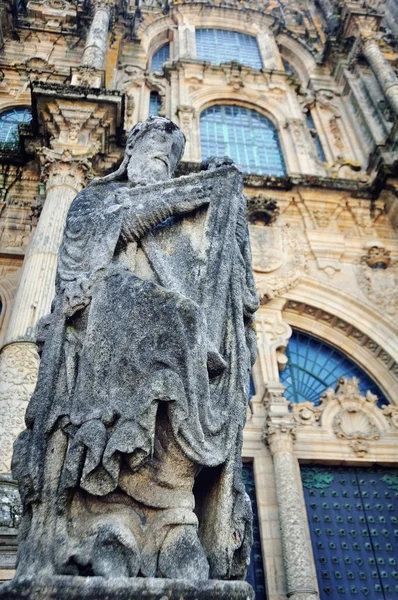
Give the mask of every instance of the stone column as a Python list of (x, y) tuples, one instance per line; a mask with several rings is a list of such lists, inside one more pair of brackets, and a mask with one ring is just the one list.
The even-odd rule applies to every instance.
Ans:
[(12, 453), (12, 445), (16, 435), (24, 428), (24, 415), (27, 403), (35, 387), (39, 362), (35, 344), (35, 330), (38, 320), (49, 312), (54, 294), (54, 288), (58, 249), (60, 245), (68, 209), (74, 197), (83, 186), (85, 176), (89, 167), (86, 162), (74, 160), (68, 152), (62, 156), (51, 150), (44, 149), (41, 155), (44, 165), (43, 174), (47, 182), (47, 191), (46, 198), (38, 224), (25, 256), (20, 282), (0, 355), (0, 413), (2, 417), (0, 428), (0, 472), (8, 472)]
[(111, 4), (103, 0), (97, 0), (94, 4), (94, 16), (88, 34), (82, 59), (81, 66), (97, 69), (103, 69), (105, 60), (110, 21)]
[(391, 66), (384, 56), (380, 48), (378, 39), (374, 36), (368, 36), (362, 35), (362, 45), (364, 54), (372, 70), (381, 86), (394, 113), (395, 117), (398, 116), (398, 78)]
[(287, 597), (291, 600), (316, 600), (318, 596), (313, 565), (313, 559), (310, 546), (305, 527), (305, 517), (302, 506), (302, 497), (299, 486), (299, 467), (293, 451), (294, 433), (294, 426), (290, 420), (282, 421), (275, 422), (269, 422), (267, 430), (267, 439), (273, 459), (275, 485), (279, 514), (284, 562), (287, 585)]

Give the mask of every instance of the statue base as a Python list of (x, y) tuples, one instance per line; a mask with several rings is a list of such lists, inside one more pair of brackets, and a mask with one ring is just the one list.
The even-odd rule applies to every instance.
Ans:
[(131, 578), (105, 579), (101, 577), (61, 576), (26, 576), (17, 578), (0, 586), (0, 600), (145, 600), (253, 600), (254, 596), (253, 588), (246, 581), (204, 580), (193, 582), (182, 579), (138, 578)]

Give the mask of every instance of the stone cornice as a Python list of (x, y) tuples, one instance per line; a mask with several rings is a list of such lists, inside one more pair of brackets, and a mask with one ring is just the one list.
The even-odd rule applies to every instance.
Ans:
[[(301, 186), (351, 192), (355, 198), (374, 199), (377, 195), (378, 190), (375, 189), (373, 184), (365, 184), (356, 180), (308, 175), (293, 174), (282, 177), (277, 177), (270, 175), (246, 174), (244, 176), (244, 184), (246, 187), (272, 189), (290, 190), (297, 186)], [(177, 176), (192, 172), (199, 172), (201, 163), (183, 162), (178, 167)]]

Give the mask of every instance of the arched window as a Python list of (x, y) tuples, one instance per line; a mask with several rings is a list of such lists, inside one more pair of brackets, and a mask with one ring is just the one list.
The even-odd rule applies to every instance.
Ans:
[(161, 108), (161, 99), (159, 93), (156, 91), (151, 91), (150, 93), (149, 112), (149, 116), (158, 116)]
[(281, 381), (286, 385), (285, 396), (289, 401), (296, 403), (306, 401), (310, 401), (318, 405), (322, 393), (329, 387), (335, 388), (340, 377), (357, 377), (360, 381), (360, 390), (364, 395), (368, 389), (378, 397), (378, 405), (389, 404), (381, 390), (375, 383), (364, 371), (342, 352), (320, 340), (302, 332), (294, 331), (290, 339), (286, 352), (288, 359), (287, 367), (281, 374)]
[(233, 31), (214, 29), (196, 29), (196, 40), (197, 58), (201, 60), (208, 61), (214, 64), (218, 64), (235, 61), (258, 70), (262, 69), (262, 62), (256, 38), (251, 36)]
[(18, 130), (19, 124), (28, 123), (32, 120), (32, 115), (30, 109), (26, 108), (17, 108), (4, 111), (0, 115), (0, 145), (4, 147), (13, 147), (18, 146), (19, 141)]
[(281, 176), (285, 175), (286, 171), (276, 128), (268, 118), (255, 111), (241, 106), (229, 105), (215, 105), (203, 111), (200, 118), (200, 125), (202, 158), (205, 159), (211, 156), (229, 156), (247, 172), (252, 173)]
[(162, 70), (164, 62), (168, 60), (170, 56), (170, 45), (171, 44), (167, 43), (160, 47), (155, 53), (152, 58), (151, 63), (151, 71), (158, 71)]

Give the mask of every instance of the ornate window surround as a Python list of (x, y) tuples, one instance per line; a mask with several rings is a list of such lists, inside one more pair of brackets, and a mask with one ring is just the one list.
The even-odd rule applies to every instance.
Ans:
[[(284, 173), (282, 174), (286, 174), (286, 170), (284, 156), (279, 137), (279, 133), (273, 122), (259, 111), (258, 110), (246, 107), (239, 104), (234, 104), (230, 103), (226, 104), (216, 103), (201, 112), (200, 117), (200, 128), (202, 133), (202, 118), (209, 109), (218, 107), (222, 122), (221, 127), (223, 131), (225, 127), (228, 129), (228, 137), (230, 137), (230, 131), (235, 132), (235, 124), (231, 122), (231, 131), (226, 121), (227, 117), (225, 109), (229, 107), (241, 109), (242, 116), (246, 110), (247, 115), (250, 119), (260, 117), (260, 119), (264, 124), (269, 123), (269, 129), (275, 136), (274, 142), (275, 148), (275, 152), (278, 152), (280, 166), (275, 164), (270, 166), (269, 169), (283, 169)], [(281, 174), (274, 171), (267, 172), (268, 167), (264, 161), (268, 162), (268, 156), (266, 153), (262, 158), (256, 161), (263, 164), (258, 164), (254, 167), (248, 167), (255, 169), (252, 171), (248, 171), (255, 173), (260, 171), (275, 176), (281, 176)], [(227, 145), (226, 139), (224, 139), (224, 144)], [(238, 113), (238, 121), (240, 121), (240, 116)], [(200, 141), (203, 148), (203, 140)], [(244, 149), (245, 145), (242, 145), (242, 149)], [(238, 142), (235, 143), (238, 147)]]

